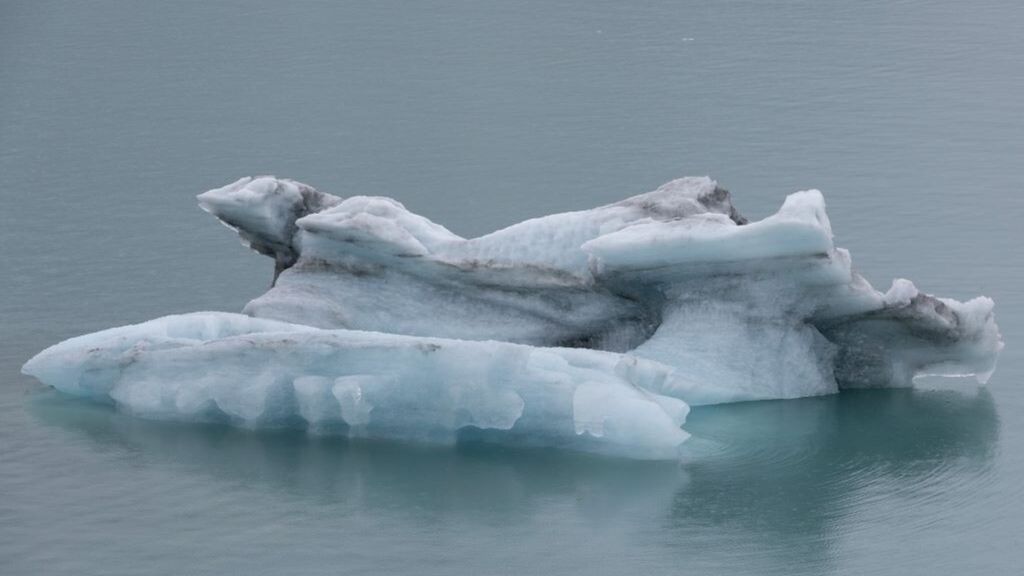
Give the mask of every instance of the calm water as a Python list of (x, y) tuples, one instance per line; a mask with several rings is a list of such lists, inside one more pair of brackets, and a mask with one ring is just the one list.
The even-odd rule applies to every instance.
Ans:
[[(859, 574), (1012, 573), (1024, 562), (1024, 232), (1024, 7), (1018, 2), (653, 2), (636, 9), (608, 3), (359, 3), (232, 3), (0, 2), (0, 450), (0, 574)], [(76, 334), (171, 313), (203, 309), (236, 310), (268, 286), (271, 261), (247, 253), (229, 232), (195, 208), (194, 194), (246, 174), (293, 176), (336, 194), (386, 194), (468, 236), (528, 217), (609, 202), (683, 174), (709, 174), (734, 191), (739, 209), (758, 218), (771, 212), (788, 192), (812, 186), (824, 190), (840, 244), (851, 249), (859, 269), (879, 286), (906, 275), (927, 291), (963, 298), (982, 293), (994, 298), (1007, 347), (990, 384), (927, 382), (911, 390), (697, 409), (686, 427), (697, 436), (684, 463), (633, 463), (552, 452), (402, 447), (132, 420), (108, 409), (56, 396), (18, 372), (24, 360), (51, 343)]]

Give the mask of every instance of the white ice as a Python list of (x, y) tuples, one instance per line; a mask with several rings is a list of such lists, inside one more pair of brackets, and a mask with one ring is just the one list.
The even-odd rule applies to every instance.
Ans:
[(681, 178), (650, 192), (595, 209), (536, 218), (478, 238), (464, 239), (386, 197), (356, 196), (343, 199), (287, 179), (247, 178), (199, 196), (201, 206), (238, 232), (245, 245), (276, 260), (273, 288), (244, 307), (244, 315), (201, 313), (171, 317), (76, 338), (47, 349), (26, 364), (25, 371), (65, 392), (109, 400), (139, 416), (180, 419), (222, 419), (250, 426), (294, 424), (351, 435), (451, 442), (474, 430), (488, 439), (656, 458), (672, 456), (686, 435), (680, 427), (688, 405), (829, 394), (851, 387), (908, 386), (919, 374), (972, 375), (982, 382), (991, 374), (1002, 343), (987, 297), (964, 302), (932, 297), (901, 278), (883, 294), (854, 272), (848, 252), (835, 246), (822, 194), (814, 189), (789, 195), (776, 215), (750, 223), (733, 206), (730, 194), (708, 178)]

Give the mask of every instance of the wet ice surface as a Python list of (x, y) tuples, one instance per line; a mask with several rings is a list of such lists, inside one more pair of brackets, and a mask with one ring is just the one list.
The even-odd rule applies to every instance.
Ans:
[[(566, 574), (861, 574), (1013, 573), (1021, 564), (1024, 493), (1023, 276), (1015, 254), (1024, 215), (1018, 165), (1024, 156), (1020, 6), (1005, 2), (870, 2), (839, 8), (821, 3), (607, 4), (491, 8), (482, 4), (309, 4), (300, 12), (282, 4), (66, 4), (56, 16), (38, 2), (6, 2), (0, 13), (0, 170), (5, 176), (0, 224), (0, 572), (16, 574), (335, 574), (342, 572), (413, 574), (547, 573)], [(431, 448), (207, 425), (153, 422), (46, 390), (18, 370), (35, 353), (65, 338), (193, 310), (239, 310), (266, 291), (273, 264), (243, 248), (195, 206), (195, 193), (245, 174), (293, 175), (344, 197), (357, 193), (389, 196), (463, 237), (475, 237), (531, 217), (609, 204), (683, 174), (712, 174), (735, 192), (744, 215), (756, 221), (776, 211), (786, 194), (812, 186), (824, 190), (837, 244), (851, 250), (857, 270), (884, 291), (894, 277), (909, 277), (925, 292), (967, 300), (981, 293), (993, 298), (1006, 347), (985, 389), (968, 382), (918, 381), (914, 389), (848, 392), (815, 398), (694, 408), (687, 417), (688, 453), (678, 465), (469, 444)]]

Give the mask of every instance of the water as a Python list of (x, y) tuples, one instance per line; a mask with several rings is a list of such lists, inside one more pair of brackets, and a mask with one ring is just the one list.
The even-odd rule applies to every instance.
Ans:
[[(867, 574), (1010, 573), (1024, 560), (1024, 354), (1024, 267), (1018, 254), (1024, 210), (1024, 7), (1012, 2), (655, 2), (631, 9), (614, 2), (570, 5), (462, 3), (259, 3), (7, 2), (0, 4), (0, 373), (0, 574), (302, 573), (473, 574)], [(929, 381), (914, 390), (852, 393), (833, 397), (696, 409), (686, 428), (700, 438), (682, 464), (622, 462), (553, 452), (351, 444), (286, 432), (268, 433), (136, 421), (108, 409), (57, 396), (17, 372), (22, 362), (41, 348), (72, 335), (176, 312), (204, 309), (236, 310), (267, 287), (272, 267), (195, 207), (194, 194), (248, 173), (296, 177), (329, 192), (387, 194), (463, 235), (479, 234), (524, 218), (612, 201), (684, 174), (710, 174), (732, 190), (740, 210), (757, 218), (772, 212), (786, 193), (811, 186), (824, 190), (839, 244), (852, 250), (857, 268), (879, 286), (904, 275), (929, 292), (963, 298), (982, 293), (994, 298), (1007, 347), (989, 386)]]

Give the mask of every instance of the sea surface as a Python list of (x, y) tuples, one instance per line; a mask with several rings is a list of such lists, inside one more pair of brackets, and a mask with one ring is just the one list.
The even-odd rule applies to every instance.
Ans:
[[(1014, 0), (944, 1), (624, 2), (64, 2), (4, 0), (0, 10), (0, 575), (322, 574), (785, 574), (1012, 574), (1024, 567), (1024, 4)], [(109, 408), (60, 396), (20, 373), (21, 364), (40, 349), (74, 335), (172, 313), (209, 309), (235, 311), (268, 287), (273, 267), (196, 207), (195, 194), (247, 174), (293, 177), (339, 195), (388, 195), (462, 235), (476, 235), (547, 212), (587, 208), (646, 191), (676, 176), (709, 174), (732, 191), (740, 211), (757, 219), (774, 211), (787, 193), (813, 187), (824, 191), (838, 244), (852, 250), (856, 268), (883, 290), (895, 276), (911, 278), (926, 292), (962, 298), (992, 296), (1007, 346), (991, 382), (928, 380), (911, 390), (869, 391), (795, 401), (758, 402), (694, 409), (686, 428), (697, 438), (682, 462), (641, 463), (556, 452), (474, 447), (433, 448), (135, 420)]]

